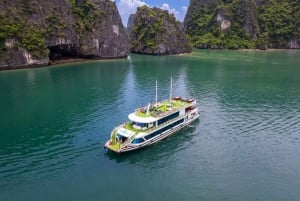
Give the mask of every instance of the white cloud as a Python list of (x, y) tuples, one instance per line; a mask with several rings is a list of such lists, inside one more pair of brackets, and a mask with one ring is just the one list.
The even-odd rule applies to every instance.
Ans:
[[(142, 0), (118, 0), (116, 1), (115, 1), (122, 19), (123, 24), (126, 26), (127, 26), (127, 22), (130, 15), (136, 13), (137, 7), (144, 6), (142, 5), (147, 5), (148, 7), (152, 7), (152, 6), (147, 4), (147, 3)], [(180, 10), (176, 10), (175, 8), (171, 8), (169, 4), (164, 2), (160, 8), (164, 10), (168, 10), (169, 13), (173, 13), (177, 20), (182, 21), (183, 21), (188, 7), (186, 6), (182, 6)]]
[(187, 11), (188, 7), (186, 6), (182, 6), (182, 10), (184, 13), (184, 15)]
[(183, 21), (188, 9), (188, 7), (186, 6), (182, 6), (182, 20), (180, 21)]
[(137, 0), (121, 0), (117, 2), (117, 6), (122, 19), (123, 24), (126, 26), (127, 26), (128, 17), (132, 14), (135, 14), (137, 7), (138, 7), (145, 5), (149, 6), (144, 1), (138, 0)]
[(179, 13), (176, 9), (172, 8), (174, 9), (170, 8), (169, 4), (165, 3), (161, 6), (162, 11), (163, 10), (168, 10), (169, 13), (173, 13), (175, 16), (179, 14)]
[(188, 8), (187, 6), (182, 6), (180, 11), (179, 9), (179, 11), (174, 8), (172, 8), (168, 5), (170, 4), (164, 3), (160, 8), (164, 10), (168, 10), (169, 13), (173, 13), (177, 20), (181, 21), (182, 23), (183, 21), (185, 16)]

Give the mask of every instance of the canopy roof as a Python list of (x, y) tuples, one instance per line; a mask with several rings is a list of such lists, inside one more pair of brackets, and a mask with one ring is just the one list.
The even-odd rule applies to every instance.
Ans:
[(128, 130), (122, 127), (122, 129), (121, 127), (118, 131), (118, 135), (119, 134), (126, 137), (130, 137), (135, 134), (135, 132)]
[(129, 120), (134, 121), (132, 122), (143, 123), (151, 123), (157, 121), (157, 118), (151, 117), (153, 116), (146, 117), (142, 117), (138, 116), (134, 113), (132, 113), (128, 115)]

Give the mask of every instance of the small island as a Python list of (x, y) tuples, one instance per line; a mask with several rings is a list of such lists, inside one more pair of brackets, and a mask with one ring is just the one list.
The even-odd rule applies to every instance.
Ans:
[(130, 48), (131, 52), (143, 54), (162, 55), (173, 54), (188, 53), (192, 51), (192, 47), (184, 31), (182, 24), (175, 19), (174, 15), (168, 13), (168, 11), (165, 11), (158, 8), (150, 8), (146, 6), (143, 6), (138, 8), (138, 9), (132, 20), (130, 32)]

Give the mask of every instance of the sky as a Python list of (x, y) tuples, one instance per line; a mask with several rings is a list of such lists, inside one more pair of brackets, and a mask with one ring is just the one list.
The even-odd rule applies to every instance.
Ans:
[(184, 20), (184, 17), (189, 4), (189, 0), (115, 0), (116, 3), (124, 25), (127, 26), (128, 17), (136, 12), (137, 7), (144, 5), (146, 5), (150, 7), (156, 7), (160, 8), (164, 10), (168, 10), (170, 12), (168, 13), (173, 13), (177, 20), (182, 21)]

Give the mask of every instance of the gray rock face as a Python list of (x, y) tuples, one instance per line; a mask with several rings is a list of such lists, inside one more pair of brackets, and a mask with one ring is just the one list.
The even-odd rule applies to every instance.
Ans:
[(250, 35), (252, 39), (257, 39), (257, 34), (259, 34), (259, 29), (258, 20), (257, 15), (258, 17), (256, 3), (252, 0), (242, 0), (244, 1), (240, 1), (237, 6), (237, 10), (238, 16), (241, 16), (242, 18), (242, 25), (244, 33)]
[(219, 24), (220, 22), (220, 25), (222, 32), (227, 32), (225, 31), (229, 29), (231, 25), (231, 21), (228, 19), (227, 18), (225, 14), (226, 10), (222, 8), (218, 10), (216, 15), (215, 19)]
[(131, 14), (128, 19), (127, 25), (127, 29), (129, 33), (130, 31), (131, 30), (134, 18), (135, 15), (133, 14)]
[[(3, 11), (0, 15), (0, 19), (5, 19), (3, 27), (0, 24), (0, 32), (5, 30), (6, 35), (0, 34), (0, 67), (11, 68), (16, 67), (36, 65), (47, 65), (50, 60), (56, 60), (68, 58), (116, 58), (127, 57), (129, 54), (129, 48), (128, 39), (125, 28), (122, 24), (121, 19), (115, 4), (109, 0), (82, 0), (78, 1), (70, 0), (54, 0), (50, 1), (38, 0), (16, 0), (8, 1), (0, 2), (0, 10)], [(18, 32), (13, 31), (13, 26), (19, 28)], [(13, 11), (14, 15), (9, 14)]]
[(299, 39), (295, 39), (290, 41), (289, 42), (287, 46), (287, 48), (292, 49), (300, 49), (300, 38), (297, 38)]
[(22, 68), (28, 66), (40, 66), (47, 65), (49, 62), (49, 58), (47, 57), (36, 59), (26, 50), (25, 49), (13, 50), (12, 51), (11, 49), (6, 52), (6, 57), (0, 60), (0, 71), (1, 69), (5, 69)]
[(148, 8), (147, 6), (143, 6), (138, 8), (137, 12), (134, 17), (131, 30), (130, 31), (130, 37), (131, 51), (137, 53), (144, 54), (161, 55), (172, 54), (187, 53), (192, 51), (191, 45), (184, 32), (183, 26), (178, 22), (176, 21), (174, 16), (169, 14), (168, 11), (164, 11), (160, 9), (156, 8)]

